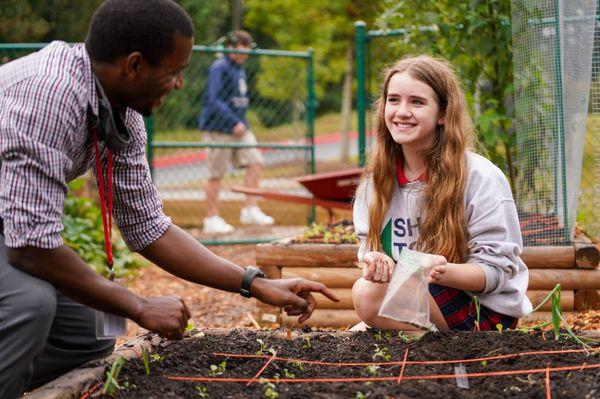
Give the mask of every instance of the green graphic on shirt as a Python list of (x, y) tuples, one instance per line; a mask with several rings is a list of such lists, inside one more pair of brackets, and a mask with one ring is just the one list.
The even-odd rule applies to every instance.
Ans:
[(390, 219), (382, 231), (380, 238), (383, 251), (389, 256), (392, 257), (392, 238), (391, 219)]

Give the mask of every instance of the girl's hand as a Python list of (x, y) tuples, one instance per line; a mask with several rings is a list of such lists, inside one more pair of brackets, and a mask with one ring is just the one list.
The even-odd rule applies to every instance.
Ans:
[(366, 254), (363, 259), (364, 263), (362, 270), (362, 276), (365, 280), (377, 283), (386, 283), (390, 281), (394, 270), (395, 264), (392, 258), (383, 253), (374, 251)]
[(448, 263), (445, 257), (440, 255), (435, 255), (436, 259), (434, 261), (434, 265), (432, 270), (429, 276), (429, 283), (433, 283), (443, 285), (448, 275), (447, 276), (448, 267)]

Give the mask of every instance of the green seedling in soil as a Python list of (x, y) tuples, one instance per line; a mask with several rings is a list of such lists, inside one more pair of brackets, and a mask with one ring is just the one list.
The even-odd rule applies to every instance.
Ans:
[(119, 358), (112, 363), (110, 370), (106, 372), (106, 379), (101, 392), (102, 395), (106, 395), (108, 393), (110, 397), (114, 394), (117, 389), (123, 389), (118, 383), (118, 377), (125, 362), (124, 356), (119, 356)]
[(481, 363), (482, 367), (486, 367), (487, 365), (487, 360), (485, 360), (481, 361)]
[(227, 361), (223, 361), (217, 365), (211, 364), (210, 367), (209, 375), (211, 376), (215, 376), (223, 374), (226, 370)]
[(373, 356), (373, 358), (375, 361), (378, 357), (384, 359), (382, 360), (388, 361), (390, 360), (392, 356), (388, 353), (388, 348), (386, 347), (381, 347), (380, 348), (378, 344), (375, 344), (375, 352)]
[(156, 362), (160, 362), (159, 363), (163, 361), (165, 357), (159, 354), (153, 354), (149, 357), (151, 357), (152, 361)]
[[(374, 334), (374, 339), (378, 341), (380, 341), (384, 339), (385, 338), (391, 338), (391, 331), (387, 330), (379, 330), (378, 328)], [(399, 331), (400, 334), (403, 331)]]
[(258, 355), (263, 355), (267, 353), (269, 353), (274, 356), (276, 355), (276, 350), (272, 347), (268, 347), (266, 343), (261, 339), (257, 339), (257, 343), (258, 342), (260, 346), (259, 350), (254, 353)]
[(200, 332), (193, 335), (192, 338), (203, 338), (205, 335), (206, 334), (202, 331), (200, 331)]
[(359, 391), (357, 391), (355, 397), (355, 399), (366, 399), (368, 394), (364, 394), (363, 392)]
[(195, 386), (196, 391), (199, 397), (204, 398), (208, 398), (209, 396), (208, 388), (205, 386)]
[(189, 332), (193, 330), (194, 329), (194, 325), (192, 323), (188, 323), (188, 324), (185, 329), (184, 331), (187, 332)]
[(473, 300), (475, 307), (476, 314), (476, 318), (475, 323), (474, 321), (476, 331), (480, 331), (480, 319), (481, 321), (480, 307), (481, 305), (478, 297), (474, 296), (473, 299)]
[[(291, 379), (295, 379), (296, 377), (296, 375), (292, 372), (286, 369), (284, 369), (283, 372), (283, 377), (286, 378)], [(274, 376), (276, 379), (280, 379), (281, 377), (282, 376), (278, 373), (275, 373)]]
[(402, 339), (405, 342), (416, 341), (420, 339), (422, 335), (420, 335), (412, 336), (405, 333), (404, 331), (400, 330), (399, 330), (397, 334), (398, 338)]
[(147, 348), (148, 347), (143, 346), (141, 355), (144, 366), (145, 371), (146, 375), (149, 375), (150, 373), (149, 360), (149, 352)]
[(367, 375), (371, 375), (374, 376), (379, 374), (379, 371), (380, 367), (376, 365), (370, 365), (365, 367), (365, 372)]
[(502, 324), (498, 323), (497, 325), (496, 323), (496, 329), (500, 332), (498, 333), (502, 333), (504, 326)]
[(573, 332), (562, 314), (562, 311), (560, 303), (561, 299), (561, 285), (557, 283), (551, 292), (532, 310), (527, 316), (538, 310), (549, 300), (551, 300), (552, 308), (551, 312), (552, 314), (552, 321), (550, 322), (543, 323), (528, 329), (522, 328), (518, 330), (524, 332), (533, 330), (537, 328), (543, 328), (552, 323), (555, 339), (558, 339), (560, 335), (560, 330), (561, 322), (564, 323), (564, 327), (568, 334), (566, 334), (586, 349), (590, 349), (591, 347), (583, 341), (576, 335)]
[(303, 372), (305, 370), (302, 362), (298, 361), (294, 361), (293, 360), (292, 365), (301, 372)]
[(275, 384), (272, 383), (266, 380), (262, 380), (263, 388), (263, 396), (266, 398), (272, 399), (276, 399), (279, 397), (279, 393), (277, 392)]
[(301, 337), (303, 341), (302, 348), (306, 350), (312, 348), (311, 339), (310, 335), (306, 334), (302, 334)]

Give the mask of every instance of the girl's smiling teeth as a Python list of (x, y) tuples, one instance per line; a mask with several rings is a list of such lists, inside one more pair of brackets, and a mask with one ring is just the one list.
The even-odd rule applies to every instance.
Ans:
[(415, 123), (399, 122), (393, 122), (395, 126), (401, 129), (409, 129), (417, 125)]

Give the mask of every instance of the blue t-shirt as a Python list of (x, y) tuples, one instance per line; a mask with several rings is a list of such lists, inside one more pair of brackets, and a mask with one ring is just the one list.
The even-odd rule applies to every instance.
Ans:
[(224, 56), (214, 61), (210, 67), (202, 100), (203, 108), (199, 118), (199, 129), (206, 131), (213, 131), (231, 134), (234, 126), (241, 121), (248, 127), (245, 117), (249, 102), (247, 91), (246, 75), (242, 66), (237, 64), (228, 56)]

